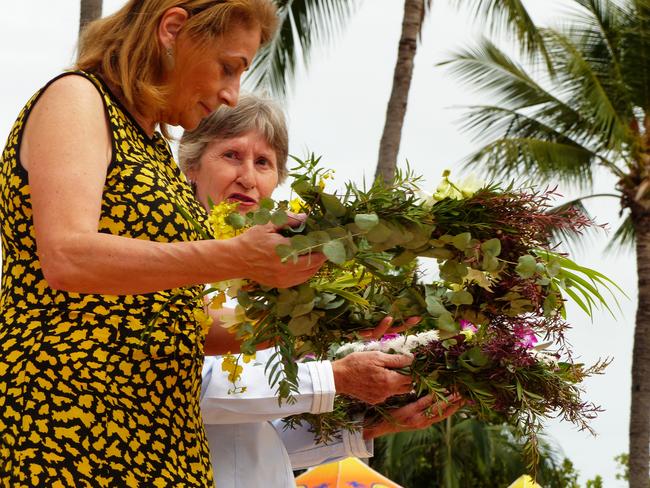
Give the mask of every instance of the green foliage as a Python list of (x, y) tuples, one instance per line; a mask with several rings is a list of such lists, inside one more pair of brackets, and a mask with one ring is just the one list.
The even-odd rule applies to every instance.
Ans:
[[(522, 443), (517, 437), (511, 426), (504, 424), (491, 424), (472, 419), (455, 417), (451, 420), (436, 424), (423, 431), (405, 432), (384, 437), (376, 440), (375, 455), (371, 460), (371, 466), (401, 485), (413, 488), (428, 488), (432, 486), (443, 488), (467, 487), (484, 488), (505, 487), (527, 472)], [(542, 437), (540, 444), (540, 462), (536, 481), (546, 488), (579, 488), (577, 481), (578, 474), (574, 470), (571, 462), (567, 459), (562, 460), (556, 448)]]
[[(527, 471), (522, 443), (510, 425), (485, 423), (472, 419), (461, 419), (435, 424), (423, 431), (404, 432), (380, 438), (375, 441), (375, 455), (371, 460), (371, 466), (394, 481), (410, 488), (428, 488), (432, 486), (443, 488), (467, 487), (480, 488), (506, 487)], [(545, 488), (582, 488), (579, 482), (579, 474), (570, 459), (563, 457), (558, 448), (545, 436), (541, 436), (539, 449), (540, 459), (536, 481)], [(602, 476), (598, 475), (585, 482), (584, 488), (603, 488)], [(615, 457), (619, 463), (626, 463), (625, 455)]]

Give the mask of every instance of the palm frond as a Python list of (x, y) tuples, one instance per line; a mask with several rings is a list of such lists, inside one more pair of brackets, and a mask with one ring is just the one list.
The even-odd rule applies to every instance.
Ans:
[(280, 22), (277, 34), (269, 44), (262, 48), (256, 57), (244, 82), (247, 88), (256, 89), (264, 88), (276, 96), (285, 97), (295, 73), (301, 56), (303, 65), (308, 66), (312, 48), (317, 43), (323, 45), (330, 43), (339, 33), (361, 0), (276, 0)]
[(559, 179), (569, 184), (582, 188), (592, 186), (592, 174), (590, 169), (593, 153), (573, 144), (532, 138), (522, 138), (510, 137), (496, 140), (484, 146), (466, 159), (466, 165), (484, 164), (489, 176), (504, 179), (515, 178), (520, 174), (526, 174), (529, 179), (535, 179), (539, 182), (553, 182)]
[[(540, 112), (544, 118), (552, 109), (548, 107), (539, 107), (539, 111), (526, 115), (506, 108), (495, 106), (478, 106), (471, 107), (463, 124), (463, 129), (473, 133), (478, 140), (488, 140), (493, 141), (505, 139), (520, 140), (526, 141), (535, 139), (562, 144), (573, 149), (571, 156), (566, 167), (562, 166), (564, 159), (551, 161), (555, 170), (566, 176), (566, 180), (584, 187), (589, 183), (589, 174), (595, 162), (609, 167), (610, 163), (600, 159), (598, 154), (591, 148), (581, 143), (586, 138), (578, 130), (581, 126), (577, 124), (560, 124), (559, 128), (552, 127), (536, 117)], [(497, 172), (501, 172), (504, 166), (516, 166), (518, 159), (511, 161), (507, 160), (486, 158), (488, 145), (466, 159), (468, 164), (490, 161), (498, 165), (493, 167), (489, 162), (486, 169), (488, 173), (493, 175)], [(614, 166), (611, 170), (618, 175), (619, 169)], [(565, 109), (559, 106), (558, 110), (562, 111)], [(579, 179), (584, 175), (583, 183)], [(498, 144), (494, 149), (502, 147)]]
[(601, 73), (602, 69), (592, 60), (587, 59), (582, 51), (582, 47), (574, 42), (578, 34), (572, 33), (565, 34), (546, 29), (545, 33), (556, 67), (558, 89), (564, 90), (565, 96), (574, 101), (577, 110), (590, 122), (592, 134), (600, 134), (599, 138), (606, 144), (600, 150), (621, 152), (626, 144), (633, 138), (628, 125), (625, 121), (627, 114), (622, 114), (616, 109), (621, 108), (619, 88), (616, 83), (604, 82)]
[(475, 16), (485, 22), (492, 34), (496, 37), (508, 34), (514, 34), (520, 44), (521, 51), (532, 61), (539, 53), (545, 61), (548, 68), (552, 71), (552, 62), (539, 29), (532, 19), (522, 0), (476, 0), (472, 3), (461, 0), (454, 0), (455, 4), (459, 6), (469, 4)]
[(633, 251), (636, 237), (635, 229), (630, 215), (627, 216), (615, 232), (611, 240), (605, 249), (607, 253), (616, 253)]
[(450, 59), (439, 63), (439, 66), (448, 66), (451, 72), (460, 82), (490, 94), (498, 97), (497, 103), (516, 109), (557, 100), (547, 92), (529, 75), (523, 67), (487, 38), (483, 38), (473, 47), (469, 47), (452, 54)]
[[(582, 251), (587, 243), (586, 237), (592, 237), (598, 229), (603, 229), (599, 226), (593, 226), (586, 229), (586, 233), (579, 234), (561, 229), (554, 229), (552, 236), (553, 242), (557, 245), (563, 244), (571, 254), (578, 254), (578, 251)], [(594, 194), (574, 199), (563, 204), (549, 209), (547, 213), (555, 213), (559, 214), (563, 213), (572, 207), (585, 215), (588, 219), (593, 220), (583, 202), (587, 199), (608, 197), (615, 198), (620, 200), (621, 196), (617, 194)]]

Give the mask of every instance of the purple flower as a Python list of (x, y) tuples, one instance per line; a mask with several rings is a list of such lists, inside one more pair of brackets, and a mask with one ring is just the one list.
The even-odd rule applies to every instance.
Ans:
[(459, 322), (461, 330), (468, 330), (472, 332), (477, 332), (478, 328), (472, 323), (469, 321), (461, 318)]

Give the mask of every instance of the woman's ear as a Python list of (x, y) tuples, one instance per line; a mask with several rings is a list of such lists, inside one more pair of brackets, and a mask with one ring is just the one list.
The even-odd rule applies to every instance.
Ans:
[(158, 34), (159, 40), (163, 49), (169, 51), (173, 51), (177, 37), (182, 27), (190, 16), (185, 9), (178, 7), (174, 7), (165, 11), (159, 23), (158, 30)]

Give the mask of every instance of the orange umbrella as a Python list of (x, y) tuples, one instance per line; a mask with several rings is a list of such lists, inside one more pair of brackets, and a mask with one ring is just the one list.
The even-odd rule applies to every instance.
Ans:
[(369, 467), (357, 458), (351, 457), (344, 460), (316, 467), (309, 470), (296, 478), (297, 488), (403, 488)]

